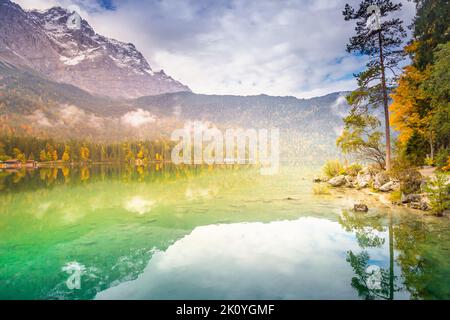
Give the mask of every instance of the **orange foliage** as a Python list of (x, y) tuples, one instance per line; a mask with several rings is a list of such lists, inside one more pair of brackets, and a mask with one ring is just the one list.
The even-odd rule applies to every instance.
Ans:
[(442, 170), (445, 171), (450, 171), (450, 156), (447, 161), (447, 166), (443, 167)]
[(429, 76), (430, 71), (428, 69), (422, 72), (412, 65), (410, 65), (404, 68), (404, 72), (400, 78), (398, 84), (398, 86), (391, 96), (393, 101), (390, 107), (391, 116), (390, 123), (393, 128), (399, 132), (399, 140), (402, 144), (408, 141), (414, 130), (424, 133), (426, 132), (426, 128), (429, 123), (431, 115), (425, 117), (421, 114), (420, 109), (426, 102), (426, 96), (424, 91), (421, 87), (421, 85)]

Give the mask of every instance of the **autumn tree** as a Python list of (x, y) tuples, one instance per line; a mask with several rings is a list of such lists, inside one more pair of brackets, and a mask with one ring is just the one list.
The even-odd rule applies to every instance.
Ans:
[(66, 144), (61, 160), (65, 162), (71, 161), (70, 160), (70, 147), (67, 145)]
[(54, 149), (54, 148), (52, 144), (48, 143), (46, 145), (46, 155), (47, 161), (52, 161), (53, 159), (54, 151), (53, 153)]
[(417, 8), (417, 13), (412, 26), (413, 32), (413, 40), (405, 49), (406, 53), (410, 56), (412, 63), (406, 67), (398, 82), (398, 86), (392, 96), (393, 102), (390, 108), (392, 115), (392, 124), (399, 133), (399, 142), (402, 153), (414, 164), (420, 165), (424, 162), (425, 156), (429, 156), (431, 161), (435, 160), (434, 154), (447, 152), (441, 150), (449, 148), (450, 130), (449, 79), (450, 67), (448, 58), (450, 53), (449, 45), (450, 37), (450, 28), (448, 17), (450, 13), (450, 7), (446, 0), (415, 0)]
[[(391, 115), (391, 124), (395, 130), (399, 132), (398, 139), (399, 145), (404, 151), (408, 149), (407, 158), (414, 163), (423, 159), (427, 149), (433, 159), (434, 151), (434, 136), (433, 129), (431, 125), (432, 111), (422, 84), (429, 76), (429, 69), (422, 71), (413, 65), (406, 67), (398, 82), (398, 86), (391, 95), (393, 103), (390, 105)], [(417, 43), (413, 43), (406, 47), (406, 51), (411, 52), (417, 49)], [(423, 147), (425, 144), (429, 144), (429, 148)]]
[(44, 162), (48, 161), (47, 154), (45, 150), (41, 150), (40, 152), (40, 156), (39, 157), (40, 161)]
[(54, 149), (52, 153), (52, 159), (53, 161), (57, 161), (58, 159), (58, 154), (56, 149)]
[[(346, 3), (343, 13), (345, 21), (356, 20), (356, 35), (351, 38), (347, 47), (347, 52), (359, 55), (364, 55), (370, 57), (365, 69), (355, 75), (359, 87), (347, 98), (351, 108), (350, 114), (367, 115), (373, 114), (373, 110), (383, 107), (384, 114), (385, 138), (386, 168), (390, 169), (390, 131), (388, 101), (388, 95), (396, 76), (398, 63), (402, 60), (404, 55), (401, 45), (406, 35), (402, 20), (396, 17), (387, 17), (401, 9), (402, 3), (394, 3), (390, 0), (365, 0), (360, 3), (359, 7), (355, 9), (350, 5)], [(372, 31), (366, 27), (367, 20), (372, 13), (367, 11), (370, 5), (377, 5), (380, 10), (380, 17), (382, 21), (380, 25), (380, 30)], [(350, 131), (354, 131), (350, 126)], [(357, 132), (359, 128), (354, 128)]]
[(130, 145), (128, 143), (124, 143), (123, 146), (123, 151), (125, 155), (125, 162), (130, 164), (134, 162), (135, 160), (135, 155), (132, 150)]
[(5, 148), (4, 150), (5, 146), (4, 143), (0, 142), (0, 161), (4, 161), (9, 159), (10, 158), (5, 152)]
[(90, 156), (90, 152), (89, 148), (85, 145), (83, 145), (80, 149), (80, 159), (82, 162), (86, 162), (89, 161)]
[(145, 153), (144, 146), (141, 144), (139, 144), (139, 150), (136, 156), (137, 159), (144, 159), (145, 155)]
[(26, 161), (26, 157), (24, 153), (19, 149), (18, 148), (14, 148), (13, 151), (14, 157), (18, 160), (22, 162), (25, 162)]

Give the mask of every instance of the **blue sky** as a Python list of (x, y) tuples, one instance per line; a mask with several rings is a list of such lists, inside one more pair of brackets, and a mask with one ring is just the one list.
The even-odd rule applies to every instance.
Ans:
[(100, 5), (100, 6), (106, 9), (110, 10), (114, 10), (115, 8), (115, 6), (112, 0), (100, 0), (98, 1)]
[[(352, 74), (362, 69), (366, 58), (349, 55), (345, 51), (345, 46), (353, 31), (353, 22), (344, 22), (341, 12), (346, 2), (356, 5), (360, 0), (213, 0), (16, 0), (27, 9), (44, 9), (56, 5), (67, 7), (74, 4), (80, 7), (81, 14), (98, 33), (121, 41), (134, 43), (147, 59), (154, 70), (164, 69), (166, 73), (187, 85), (195, 92), (209, 94), (227, 94), (250, 95), (263, 93), (271, 95), (306, 97), (316, 96), (335, 91), (354, 89), (355, 85)], [(409, 24), (414, 13), (414, 6), (410, 1), (403, 0), (404, 8), (400, 15)]]

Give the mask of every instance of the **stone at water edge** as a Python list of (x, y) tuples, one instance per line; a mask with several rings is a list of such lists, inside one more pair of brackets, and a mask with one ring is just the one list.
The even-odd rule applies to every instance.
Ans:
[(374, 187), (375, 189), (379, 189), (383, 186), (390, 182), (390, 178), (388, 174), (385, 172), (380, 172), (376, 174), (374, 180)]
[(328, 181), (329, 184), (334, 187), (338, 187), (343, 185), (346, 184), (347, 180), (346, 182), (345, 176), (341, 175), (333, 178)]
[(327, 180), (328, 179), (318, 177), (314, 177), (312, 181), (314, 182), (312, 183), (317, 183), (326, 182)]
[(406, 203), (416, 202), (420, 202), (422, 198), (422, 195), (418, 194), (406, 194), (402, 193), (401, 198), (401, 202), (405, 204)]
[(368, 212), (368, 210), (369, 210), (367, 205), (363, 204), (354, 204), (354, 206), (353, 211), (358, 212)]
[(354, 177), (350, 175), (346, 175), (345, 178), (347, 183), (351, 184), (355, 182), (355, 177)]
[(426, 201), (422, 200), (418, 202), (412, 202), (408, 204), (408, 208), (409, 206), (410, 208), (424, 211), (427, 211), (431, 209)]
[(390, 181), (380, 187), (379, 190), (383, 192), (388, 192), (393, 190), (394, 188), (394, 182), (392, 181)]
[(394, 179), (395, 180), (391, 180), (393, 183), (393, 190), (395, 191), (399, 191), (401, 186), (399, 181)]
[(357, 177), (357, 185), (361, 188), (363, 188), (368, 187), (372, 180), (372, 175), (369, 173), (359, 173)]

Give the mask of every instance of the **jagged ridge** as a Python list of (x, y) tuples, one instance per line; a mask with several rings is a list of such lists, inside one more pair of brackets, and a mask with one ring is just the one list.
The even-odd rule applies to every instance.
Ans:
[(72, 84), (92, 93), (113, 97), (136, 98), (136, 97), (174, 92), (191, 91), (188, 87), (173, 79), (162, 71), (154, 72), (144, 57), (133, 44), (120, 42), (97, 34), (87, 21), (81, 18), (78, 14), (57, 6), (46, 11), (24, 11), (17, 5), (8, 0), (0, 0), (0, 59), (16, 65), (28, 66), (55, 81)]

